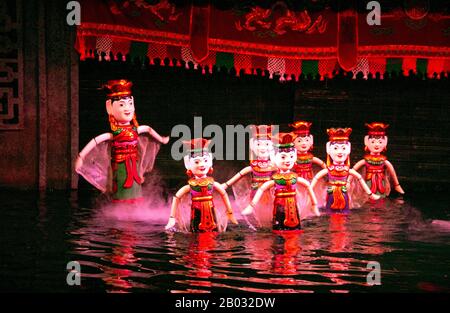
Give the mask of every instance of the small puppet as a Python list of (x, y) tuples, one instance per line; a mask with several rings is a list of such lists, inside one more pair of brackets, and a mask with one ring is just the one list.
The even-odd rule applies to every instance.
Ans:
[(346, 212), (351, 208), (349, 192), (350, 193), (351, 186), (348, 180), (350, 176), (356, 177), (361, 186), (371, 199), (375, 200), (380, 199), (378, 195), (373, 194), (359, 173), (357, 173), (354, 169), (350, 169), (350, 160), (351, 144), (348, 139), (352, 131), (351, 128), (332, 128), (327, 130), (329, 140), (326, 145), (327, 157), (327, 168), (322, 170), (316, 174), (311, 183), (312, 189), (322, 177), (327, 176), (326, 209), (335, 212)]
[(373, 122), (369, 124), (367, 122), (365, 125), (368, 131), (367, 135), (364, 137), (365, 149), (367, 153), (362, 160), (358, 161), (353, 168), (353, 169), (357, 171), (362, 167), (365, 171), (363, 175), (372, 193), (385, 197), (389, 195), (391, 189), (389, 178), (392, 178), (394, 185), (394, 189), (401, 194), (405, 194), (399, 183), (395, 169), (384, 154), (387, 149), (388, 138), (385, 132), (390, 125), (378, 122)]
[(310, 128), (312, 123), (304, 121), (298, 121), (294, 123), (289, 125), (293, 129), (293, 133), (297, 136), (294, 142), (295, 147), (297, 150), (297, 159), (293, 171), (297, 173), (299, 177), (301, 177), (311, 182), (314, 176), (313, 167), (313, 163), (323, 168), (327, 168), (325, 162), (314, 156), (311, 152), (313, 148), (313, 136), (310, 132)]
[(251, 125), (252, 137), (250, 140), (250, 148), (251, 152), (250, 161), (250, 165), (244, 168), (221, 186), (225, 189), (231, 186), (245, 176), (251, 173), (251, 197), (253, 197), (259, 187), (265, 182), (271, 179), (272, 174), (277, 170), (273, 165), (270, 159), (270, 155), (273, 150), (272, 135), (272, 127), (267, 125)]
[[(210, 232), (223, 231), (226, 229), (227, 217), (232, 223), (237, 224), (231, 206), (227, 193), (222, 187), (220, 183), (216, 182), (210, 175), (212, 174), (213, 155), (209, 152), (208, 147), (211, 141), (203, 138), (196, 138), (189, 141), (183, 141), (187, 153), (184, 157), (184, 163), (189, 177), (188, 184), (183, 187), (174, 195), (172, 203), (170, 217), (165, 230), (172, 229), (177, 223), (180, 229), (187, 230), (186, 219), (182, 214), (186, 211), (182, 202), (184, 196), (190, 193), (191, 199), (189, 222), (191, 232)], [(226, 209), (226, 218), (217, 210), (213, 196), (214, 190), (220, 194)], [(179, 207), (182, 207), (180, 211)]]
[[(270, 156), (273, 150), (272, 134), (273, 130), (271, 125), (251, 125), (252, 136), (249, 141), (250, 151), (250, 165), (244, 168), (222, 185), (225, 190), (231, 186), (236, 200), (236, 204), (242, 209), (252, 200), (258, 188), (271, 179), (272, 175), (276, 172), (276, 168), (271, 161)], [(264, 198), (260, 201), (259, 206), (262, 209), (255, 210), (255, 217), (259, 226), (267, 225), (271, 225), (272, 214), (266, 209), (272, 206), (272, 200), (267, 193)]]
[(298, 203), (298, 185), (306, 188), (311, 201), (311, 210), (315, 215), (319, 216), (320, 214), (317, 208), (317, 202), (313, 191), (308, 181), (300, 177), (294, 172), (291, 171), (295, 163), (297, 155), (296, 149), (294, 145), (295, 134), (291, 133), (278, 133), (274, 140), (274, 153), (271, 155), (273, 163), (277, 166), (277, 173), (273, 174), (270, 180), (266, 182), (259, 188), (250, 204), (246, 207), (242, 213), (244, 215), (248, 215), (252, 213), (264, 193), (269, 191), (274, 186), (274, 198), (272, 214), (273, 214), (272, 224), (273, 230), (301, 230), (300, 215), (300, 209)]
[(134, 100), (131, 89), (132, 82), (123, 79), (108, 81), (104, 88), (107, 92), (106, 109), (109, 116), (109, 121), (112, 132), (102, 134), (92, 139), (82, 150), (79, 154), (75, 164), (75, 170), (100, 191), (112, 193), (113, 202), (135, 202), (142, 199), (142, 186), (144, 179), (144, 174), (151, 171), (161, 143), (165, 144), (169, 142), (169, 137), (162, 137), (149, 126), (143, 125), (139, 126), (136, 118)]

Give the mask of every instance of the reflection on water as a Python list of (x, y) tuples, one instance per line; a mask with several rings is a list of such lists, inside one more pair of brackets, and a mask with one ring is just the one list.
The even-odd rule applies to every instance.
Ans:
[[(448, 271), (449, 267), (444, 257), (439, 259), (437, 254), (423, 256), (427, 251), (420, 251), (414, 242), (423, 239), (425, 244), (430, 238), (431, 227), (421, 217), (417, 210), (404, 203), (386, 201), (368, 204), (365, 208), (353, 211), (347, 215), (335, 214), (305, 221), (303, 233), (274, 233), (269, 230), (251, 231), (243, 222), (237, 227), (231, 228), (225, 233), (200, 234), (168, 233), (161, 231), (163, 226), (144, 222), (120, 221), (106, 218), (99, 210), (84, 209), (82, 214), (77, 215), (75, 223), (80, 225), (69, 232), (72, 257), (82, 263), (84, 286), (87, 290), (98, 288), (98, 280), (102, 280), (104, 289), (113, 292), (126, 292), (143, 289), (174, 292), (204, 292), (234, 290), (257, 292), (282, 292), (286, 293), (323, 291), (332, 292), (372, 291), (366, 283), (368, 261), (376, 261), (381, 263), (383, 290), (399, 291), (420, 289), (421, 283), (418, 279), (420, 269), (415, 262), (426, 262), (428, 258), (438, 258), (430, 270), (435, 277), (435, 270)], [(448, 233), (435, 233), (430, 244), (449, 254)], [(436, 285), (445, 283), (444, 276)], [(399, 277), (404, 277), (403, 283), (398, 283)]]
[[(326, 292), (357, 292), (448, 291), (449, 282), (450, 230), (445, 228), (445, 222), (431, 223), (433, 216), (450, 221), (448, 208), (439, 202), (434, 204), (441, 209), (439, 214), (423, 217), (421, 211), (406, 201), (399, 200), (368, 203), (365, 208), (354, 210), (348, 215), (328, 215), (303, 221), (303, 233), (274, 233), (269, 230), (252, 231), (242, 219), (240, 225), (229, 227), (226, 233), (201, 234), (171, 233), (164, 232), (164, 221), (132, 220), (121, 220), (73, 195), (46, 196), (34, 196), (32, 202), (25, 197), (15, 197), (8, 205), (15, 210), (3, 211), (0, 220), (11, 231), (3, 233), (1, 257), (6, 279), (2, 280), (2, 289), (12, 290), (87, 291), (127, 292), (203, 292), (236, 291), (299, 293)], [(81, 287), (65, 286), (66, 265), (70, 261), (79, 261), (81, 265)], [(369, 261), (378, 261), (382, 267), (381, 286), (368, 286), (366, 282)], [(429, 211), (424, 205), (422, 211)]]

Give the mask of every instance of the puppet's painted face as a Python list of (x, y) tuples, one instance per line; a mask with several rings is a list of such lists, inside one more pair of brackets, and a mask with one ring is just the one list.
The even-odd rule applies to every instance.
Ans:
[(250, 142), (250, 148), (257, 158), (264, 159), (269, 159), (271, 153), (273, 149), (273, 144), (271, 140), (265, 139), (251, 139)]
[(329, 154), (332, 160), (336, 163), (344, 163), (347, 159), (351, 151), (351, 146), (350, 142), (328, 142), (326, 146), (327, 153)]
[(382, 152), (386, 149), (387, 143), (388, 141), (387, 136), (381, 136), (373, 137), (365, 136), (364, 141), (366, 146), (372, 154), (373, 153), (378, 154)]
[(131, 122), (135, 114), (134, 99), (133, 97), (125, 97), (127, 98), (122, 98), (114, 101), (110, 100), (107, 101), (107, 106), (108, 108), (108, 103), (109, 101), (110, 110), (109, 108), (108, 113), (113, 115), (115, 119), (118, 123), (127, 123)]
[(278, 169), (285, 171), (292, 169), (296, 161), (297, 157), (296, 153), (296, 149), (292, 149), (291, 151), (279, 151), (275, 153), (274, 158), (274, 162)]
[(212, 166), (212, 154), (206, 152), (200, 155), (196, 155), (192, 157), (188, 155), (185, 158), (185, 167), (193, 173), (193, 175), (200, 177), (207, 175), (210, 170)]
[(307, 135), (309, 136), (298, 136), (294, 141), (295, 148), (296, 148), (298, 152), (305, 153), (309, 151), (313, 145), (313, 136), (311, 135)]

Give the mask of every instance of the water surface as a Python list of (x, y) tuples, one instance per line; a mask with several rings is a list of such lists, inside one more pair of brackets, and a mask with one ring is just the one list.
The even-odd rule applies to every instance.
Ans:
[[(367, 292), (449, 292), (450, 246), (450, 230), (445, 223), (432, 223), (432, 220), (450, 220), (450, 210), (442, 195), (420, 195), (402, 200), (391, 200), (352, 211), (349, 215), (328, 215), (303, 221), (303, 234), (274, 234), (270, 230), (252, 231), (243, 222), (238, 226), (229, 227), (227, 232), (218, 234), (200, 234), (168, 233), (164, 231), (165, 219), (122, 219), (109, 215), (92, 200), (93, 195), (84, 193), (49, 193), (45, 195), (29, 192), (9, 191), (0, 193), (3, 206), (0, 211), (1, 235), (1, 289), (5, 291), (70, 292), (234, 292), (240, 291), (298, 293), (324, 292), (328, 293)], [(81, 286), (68, 286), (66, 282), (66, 264), (72, 260), (81, 263)], [(380, 262), (381, 270), (381, 286), (368, 286), (366, 280), (369, 270), (366, 265), (372, 261)]]

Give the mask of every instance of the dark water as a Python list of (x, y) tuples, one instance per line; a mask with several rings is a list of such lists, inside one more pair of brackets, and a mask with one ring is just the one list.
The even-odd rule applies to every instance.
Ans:
[[(200, 235), (163, 232), (165, 220), (138, 221), (122, 220), (106, 216), (102, 210), (94, 207), (89, 194), (67, 193), (52, 193), (42, 195), (26, 192), (4, 192), (0, 193), (2, 206), (0, 213), (1, 236), (0, 257), (1, 291), (67, 292), (93, 291), (108, 292), (227, 292), (242, 291), (300, 293), (323, 292), (448, 292), (450, 288), (450, 229), (431, 220), (450, 220), (450, 209), (445, 195), (420, 195), (404, 200), (387, 201), (375, 207), (368, 206), (351, 212), (348, 216), (324, 216), (303, 222), (304, 232), (300, 234), (278, 235), (268, 231), (254, 232), (247, 229), (244, 223), (218, 235), (206, 234)], [(67, 271), (66, 266), (69, 261), (78, 261), (81, 265), (81, 286), (68, 286), (66, 282)], [(366, 284), (367, 264), (371, 261), (379, 262), (381, 269), (381, 286), (370, 286)]]

